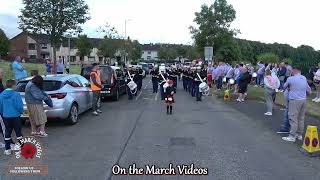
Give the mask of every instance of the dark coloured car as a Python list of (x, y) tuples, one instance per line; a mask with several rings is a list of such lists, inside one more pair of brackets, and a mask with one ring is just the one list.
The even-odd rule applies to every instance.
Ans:
[[(101, 98), (104, 99), (111, 98), (116, 101), (118, 101), (121, 95), (126, 93), (126, 85), (124, 77), (124, 73), (119, 67), (104, 65), (100, 65), (100, 74), (103, 87), (101, 91)], [(86, 79), (90, 80), (90, 75), (92, 67), (93, 66), (86, 66), (81, 69), (81, 75), (85, 77)]]

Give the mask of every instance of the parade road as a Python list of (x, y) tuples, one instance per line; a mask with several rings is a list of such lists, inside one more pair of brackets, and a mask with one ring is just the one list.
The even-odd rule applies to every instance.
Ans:
[[(92, 116), (91, 111), (81, 115), (79, 123), (73, 126), (68, 126), (60, 122), (50, 122), (47, 128), (48, 138), (40, 139), (45, 151), (42, 163), (48, 165), (48, 175), (9, 175), (5, 173), (12, 160), (13, 156), (0, 155), (1, 180), (107, 180), (134, 179), (138, 180), (151, 179), (171, 179), (192, 180), (205, 179), (209, 180), (238, 179), (263, 179), (268, 180), (275, 179), (309, 179), (320, 180), (320, 163), (319, 158), (309, 158), (298, 151), (300, 144), (284, 142), (266, 123), (263, 115), (259, 118), (250, 114), (251, 109), (235, 108), (212, 96), (204, 97), (202, 102), (198, 102), (187, 93), (183, 91), (180, 82), (178, 91), (176, 95), (173, 115), (167, 115), (164, 103), (160, 99), (160, 94), (152, 94), (152, 86), (150, 76), (144, 79), (142, 91), (132, 101), (128, 101), (126, 96), (122, 96), (118, 102), (103, 102), (103, 114), (99, 116)], [(134, 164), (143, 169), (144, 175), (114, 175), (111, 170), (119, 171), (114, 166), (124, 169), (128, 174), (129, 166)], [(163, 176), (146, 174), (147, 168), (154, 173), (176, 173), (176, 175), (169, 175)], [(178, 168), (184, 165), (188, 165), (183, 173), (192, 175), (180, 175)], [(22, 130), (26, 133), (31, 133), (28, 126)], [(170, 162), (175, 171), (170, 172)], [(204, 175), (206, 170), (208, 175)]]

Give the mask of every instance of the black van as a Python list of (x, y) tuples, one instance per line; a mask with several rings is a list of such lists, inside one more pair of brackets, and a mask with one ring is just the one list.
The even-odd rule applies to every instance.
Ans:
[[(119, 68), (106, 65), (100, 65), (100, 73), (102, 84), (104, 87), (101, 91), (101, 97), (102, 99), (111, 98), (116, 101), (118, 101), (120, 97), (120, 95), (122, 95), (126, 93), (126, 83), (124, 77), (124, 72), (120, 69)], [(92, 66), (85, 66), (81, 68), (81, 75), (90, 81), (90, 75), (92, 68)]]

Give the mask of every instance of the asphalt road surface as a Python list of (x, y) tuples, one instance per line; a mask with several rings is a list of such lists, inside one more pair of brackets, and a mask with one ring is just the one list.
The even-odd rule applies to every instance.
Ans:
[[(239, 108), (212, 97), (205, 97), (202, 102), (198, 102), (180, 88), (175, 96), (176, 102), (173, 115), (167, 115), (164, 104), (160, 99), (160, 94), (152, 94), (152, 86), (150, 78), (145, 78), (143, 85), (143, 89), (134, 100), (128, 101), (125, 95), (117, 102), (107, 102), (103, 104), (103, 114), (98, 117), (92, 116), (90, 112), (86, 113), (80, 117), (79, 123), (73, 126), (68, 126), (60, 122), (49, 122), (47, 129), (49, 137), (40, 140), (44, 146), (45, 154), (42, 164), (48, 164), (49, 174), (33, 176), (29, 175), (6, 175), (6, 169), (12, 159), (1, 154), (0, 159), (1, 180), (109, 180), (159, 180), (163, 179), (186, 180), (193, 180), (204, 179), (208, 180), (241, 179), (247, 180), (266, 179), (283, 180), (320, 179), (320, 159), (307, 157), (298, 151), (300, 144), (287, 143), (282, 141), (280, 136), (276, 134), (274, 129), (267, 125), (263, 116), (252, 116), (249, 108)], [(142, 168), (147, 165), (161, 167), (168, 167), (171, 162), (174, 167), (181, 165), (189, 165), (193, 163), (196, 168), (208, 168), (208, 176), (179, 175), (176, 167), (176, 175), (156, 176), (148, 175), (112, 175), (112, 167), (116, 164), (126, 169), (134, 163)], [(29, 127), (24, 127), (25, 134), (30, 132)]]

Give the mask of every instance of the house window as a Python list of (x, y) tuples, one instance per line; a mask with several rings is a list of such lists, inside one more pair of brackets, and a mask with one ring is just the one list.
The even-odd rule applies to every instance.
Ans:
[(95, 57), (88, 57), (88, 59), (90, 62), (94, 62), (95, 61)]
[(70, 56), (70, 62), (75, 62), (76, 60), (76, 56)]
[(36, 44), (30, 44), (32, 43), (28, 44), (28, 49), (31, 50), (35, 50), (36, 48)]
[(151, 51), (148, 51), (148, 54), (151, 54)]
[(29, 58), (32, 59), (36, 59), (36, 55), (30, 55)]
[(41, 44), (40, 47), (41, 45), (41, 49), (47, 49), (47, 44)]
[(147, 60), (151, 60), (151, 56), (147, 56)]

